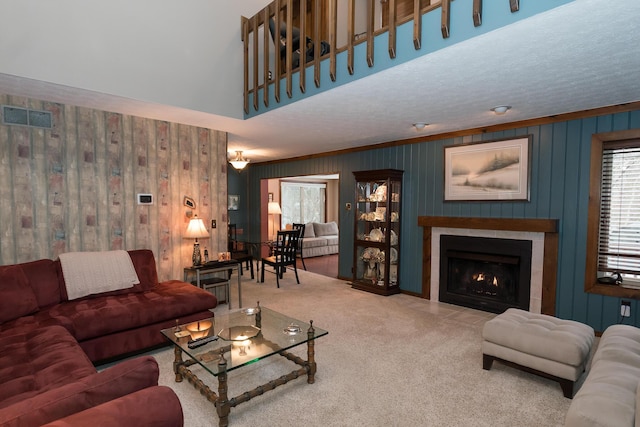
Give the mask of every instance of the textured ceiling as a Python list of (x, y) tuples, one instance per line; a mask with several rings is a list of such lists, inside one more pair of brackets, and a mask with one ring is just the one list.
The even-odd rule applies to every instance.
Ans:
[[(0, 91), (27, 96), (218, 129), (229, 132), (229, 151), (242, 150), (254, 162), (287, 158), (448, 132), (590, 109), (640, 100), (640, 0), (577, 0), (571, 3), (370, 76), (246, 120), (238, 120), (161, 105), (154, 105), (0, 74)], [(498, 105), (509, 105), (513, 107), (506, 115), (496, 116), (489, 109)], [(415, 121), (431, 124), (419, 133), (411, 126)]]

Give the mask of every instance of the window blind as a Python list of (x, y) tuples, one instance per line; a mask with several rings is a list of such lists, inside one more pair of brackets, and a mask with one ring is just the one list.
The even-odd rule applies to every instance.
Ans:
[(602, 272), (617, 272), (628, 275), (640, 276), (640, 141), (627, 141), (623, 143), (615, 143), (604, 146), (602, 160), (601, 205), (599, 233), (598, 270)]

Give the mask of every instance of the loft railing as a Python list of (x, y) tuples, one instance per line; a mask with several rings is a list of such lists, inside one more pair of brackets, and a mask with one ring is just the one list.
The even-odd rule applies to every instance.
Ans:
[[(260, 96), (265, 107), (269, 107), (270, 91), (274, 90), (274, 98), (277, 103), (281, 103), (281, 81), (285, 79), (286, 93), (289, 98), (293, 97), (293, 74), (297, 72), (301, 94), (307, 90), (306, 73), (299, 73), (301, 69), (313, 68), (313, 83), (319, 88), (321, 81), (321, 61), (329, 60), (329, 76), (332, 82), (336, 80), (337, 54), (347, 51), (347, 70), (349, 74), (354, 74), (354, 46), (366, 43), (366, 61), (369, 68), (374, 66), (374, 44), (376, 36), (388, 32), (388, 54), (391, 59), (395, 58), (397, 41), (396, 34), (398, 26), (413, 20), (413, 46), (418, 51), (422, 46), (422, 14), (441, 8), (440, 30), (443, 38), (448, 38), (450, 33), (450, 5), (452, 0), (275, 0), (251, 18), (242, 17), (242, 38), (244, 45), (244, 110), (247, 115), (250, 111), (250, 97), (253, 101), (253, 108), (258, 112)], [(472, 17), (475, 27), (482, 23), (482, 0), (473, 0)], [(519, 10), (519, 0), (509, 0), (511, 12)]]

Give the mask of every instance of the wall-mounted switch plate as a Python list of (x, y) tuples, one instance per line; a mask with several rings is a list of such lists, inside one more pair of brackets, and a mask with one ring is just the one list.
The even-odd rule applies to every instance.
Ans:
[(137, 204), (140, 205), (152, 205), (153, 203), (153, 195), (151, 194), (144, 194), (140, 193), (138, 194), (137, 195)]
[(211, 222), (211, 228), (214, 229), (216, 228), (216, 219), (212, 219)]

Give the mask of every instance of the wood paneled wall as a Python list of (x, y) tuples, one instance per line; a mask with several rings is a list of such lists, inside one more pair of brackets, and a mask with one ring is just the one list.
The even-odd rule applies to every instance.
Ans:
[[(354, 212), (345, 210), (345, 202), (354, 203), (354, 184), (353, 171), (375, 169), (392, 168), (404, 170), (402, 239), (401, 290), (417, 294), (421, 293), (422, 233), (417, 220), (420, 216), (484, 217), (511, 218), (551, 218), (560, 220), (556, 314), (560, 317), (584, 321), (602, 332), (606, 326), (619, 322), (620, 299), (584, 293), (585, 252), (591, 135), (595, 133), (640, 128), (640, 111), (636, 110), (545, 124), (533, 124), (529, 126), (425, 142), (394, 146), (286, 162), (251, 166), (248, 185), (250, 204), (256, 210), (259, 206), (260, 179), (290, 176), (340, 172), (340, 260), (339, 275), (346, 278), (351, 277)], [(521, 136), (532, 134), (530, 202), (443, 202), (443, 146)], [(625, 323), (640, 324), (640, 304), (633, 300), (630, 318)], [(251, 215), (248, 219), (252, 233), (260, 226)]]
[[(196, 200), (195, 214), (204, 219), (208, 229), (212, 218), (225, 225), (227, 221), (227, 133), (180, 124), (0, 94), (0, 104), (51, 111), (54, 128), (49, 130), (20, 126), (0, 125), (0, 264), (9, 264), (45, 258), (55, 259), (62, 252), (149, 248), (155, 254), (160, 280), (182, 278), (182, 268), (190, 264), (193, 242), (181, 237), (187, 226), (189, 209), (183, 205), (184, 195)], [(205, 245), (213, 252), (226, 250), (226, 227), (211, 230), (211, 240), (200, 239), (202, 249)], [(136, 198), (137, 193), (151, 193), (154, 197), (154, 205), (137, 205)]]

